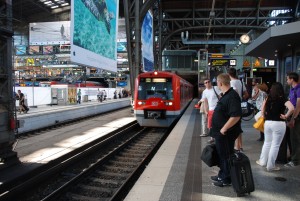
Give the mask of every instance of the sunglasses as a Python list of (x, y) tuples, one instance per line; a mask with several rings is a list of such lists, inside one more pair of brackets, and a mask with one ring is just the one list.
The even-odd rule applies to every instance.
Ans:
[(206, 82), (203, 83), (205, 84), (210, 83), (210, 81), (206, 81)]

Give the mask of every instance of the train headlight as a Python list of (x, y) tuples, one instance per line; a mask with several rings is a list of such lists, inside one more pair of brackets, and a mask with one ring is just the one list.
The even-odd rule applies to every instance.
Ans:
[(172, 102), (165, 102), (165, 105), (170, 106), (174, 105), (173, 104)]
[(138, 105), (144, 105), (146, 103), (141, 101), (140, 101), (139, 100)]

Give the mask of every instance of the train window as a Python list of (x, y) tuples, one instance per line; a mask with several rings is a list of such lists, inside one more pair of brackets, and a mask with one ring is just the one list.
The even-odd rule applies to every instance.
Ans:
[(141, 78), (140, 81), (140, 85), (138, 88), (138, 99), (141, 100), (145, 100), (149, 98), (155, 97), (164, 99), (165, 100), (173, 100), (172, 79), (173, 78)]

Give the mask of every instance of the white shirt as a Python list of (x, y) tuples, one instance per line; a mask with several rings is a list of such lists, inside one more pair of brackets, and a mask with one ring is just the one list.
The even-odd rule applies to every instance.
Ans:
[[(230, 83), (231, 87), (238, 93), (241, 99), (242, 99), (242, 82), (238, 79), (234, 79), (236, 80), (231, 80)], [(243, 92), (247, 90), (244, 83), (243, 84)]]
[[(208, 101), (209, 110), (214, 110), (217, 104), (218, 100), (218, 98), (215, 93), (213, 89), (213, 88), (209, 89), (205, 89), (202, 93), (202, 95), (201, 102), (205, 97)], [(218, 87), (213, 86), (215, 89), (217, 94), (219, 95), (221, 93)]]

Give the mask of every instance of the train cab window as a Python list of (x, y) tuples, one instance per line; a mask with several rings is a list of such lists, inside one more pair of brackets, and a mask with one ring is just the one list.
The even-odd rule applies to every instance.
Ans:
[(160, 98), (164, 100), (173, 100), (172, 85), (172, 78), (141, 78), (140, 80), (140, 84), (138, 88), (138, 99), (141, 100), (145, 100), (149, 98), (155, 97)]

